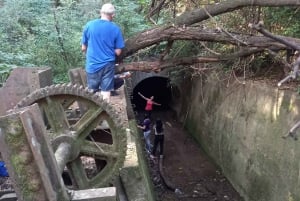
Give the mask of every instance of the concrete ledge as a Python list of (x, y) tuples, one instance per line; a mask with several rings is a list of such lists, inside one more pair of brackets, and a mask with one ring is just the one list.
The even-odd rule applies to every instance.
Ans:
[(72, 197), (71, 201), (117, 201), (117, 197), (116, 188), (114, 187), (107, 187), (109, 188), (104, 188), (90, 189), (84, 190), (72, 191)]

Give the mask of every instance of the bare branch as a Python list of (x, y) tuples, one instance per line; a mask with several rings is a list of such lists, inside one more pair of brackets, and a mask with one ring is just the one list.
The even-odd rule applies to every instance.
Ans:
[[(256, 47), (262, 47), (258, 43), (254, 44), (251, 44), (251, 37), (239, 35), (227, 32), (227, 37), (221, 33), (217, 33), (213, 30), (202, 30), (198, 28), (197, 32), (193, 32), (191, 26), (189, 29), (188, 26), (205, 20), (212, 16), (212, 17), (218, 15), (240, 9), (244, 7), (252, 6), (269, 7), (294, 6), (300, 6), (300, 0), (228, 0), (215, 4), (207, 5), (203, 8), (196, 9), (189, 12), (185, 12), (171, 21), (170, 23), (164, 26), (158, 27), (142, 32), (127, 40), (125, 49), (122, 56), (128, 56), (139, 50), (164, 41), (173, 40), (193, 40), (208, 41), (221, 42), (239, 45), (245, 45), (250, 43), (251, 46), (259, 45)], [(270, 46), (274, 45), (278, 48), (283, 49), (287, 46), (281, 45), (280, 47), (271, 40), (261, 37), (260, 43), (267, 48), (274, 49)], [(228, 36), (233, 37), (236, 41), (231, 40)], [(212, 37), (208, 35), (212, 33)], [(153, 4), (156, 2), (153, 0)], [(222, 39), (218, 39), (219, 36)]]
[(132, 71), (156, 72), (157, 72), (163, 69), (182, 65), (192, 65), (198, 63), (207, 63), (218, 62), (236, 59), (241, 57), (245, 57), (259, 52), (265, 51), (265, 49), (263, 48), (251, 48), (249, 49), (245, 49), (229, 55), (223, 55), (215, 57), (187, 57), (171, 59), (161, 61), (145, 62), (147, 61), (138, 62), (124, 63), (120, 64), (116, 70), (117, 72)]
[(288, 41), (284, 38), (280, 36), (275, 35), (269, 32), (265, 29), (264, 30), (263, 23), (264, 22), (259, 22), (258, 24), (254, 25), (255, 24), (250, 24), (249, 26), (254, 29), (263, 34), (263, 35), (281, 43), (292, 48), (292, 49), (300, 51), (300, 45), (298, 45), (295, 43)]
[(292, 6), (300, 6), (300, 1), (298, 0), (226, 0), (228, 1), (223, 1), (217, 4), (209, 5), (206, 6), (204, 11), (204, 8), (196, 9), (190, 12), (186, 12), (179, 16), (175, 19), (175, 24), (178, 25), (191, 25), (200, 22), (209, 18), (208, 14), (207, 16), (207, 11), (212, 16), (214, 16), (229, 12), (240, 9), (244, 7), (253, 6), (271, 7)]
[[(199, 27), (190, 27), (168, 26), (159, 27), (137, 34), (133, 37), (127, 40), (122, 56), (125, 57), (134, 53), (141, 49), (143, 49), (152, 45), (157, 44), (163, 41), (174, 40), (191, 40), (206, 41), (224, 43), (230, 44), (238, 46), (246, 46), (250, 47), (267, 48), (275, 50), (282, 50), (288, 48), (284, 44), (276, 42), (272, 39), (261, 36), (245, 35), (234, 33), (230, 33), (230, 37), (227, 33), (220, 32), (217, 30), (209, 30)], [(300, 44), (300, 40), (298, 39), (287, 37), (281, 37), (285, 39), (284, 40), (295, 43)]]

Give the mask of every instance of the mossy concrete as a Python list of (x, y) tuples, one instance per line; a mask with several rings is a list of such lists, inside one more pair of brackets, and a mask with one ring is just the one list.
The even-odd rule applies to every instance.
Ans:
[(137, 126), (135, 120), (129, 120), (129, 129), (127, 135), (127, 150), (126, 159), (123, 168), (120, 169), (120, 178), (124, 188), (128, 200), (133, 201), (155, 201), (155, 194), (147, 163), (142, 146), (141, 132), (137, 131)]
[[(182, 118), (186, 128), (189, 132), (199, 143), (212, 159), (222, 170), (224, 174), (230, 181), (237, 191), (248, 201), (295, 201), (300, 200), (300, 179), (299, 175), (300, 169), (300, 141), (295, 141), (290, 138), (284, 139), (282, 138), (296, 122), (300, 120), (300, 97), (295, 91), (289, 90), (280, 90), (275, 86), (259, 81), (251, 81), (243, 83), (235, 81), (229, 84), (220, 82), (212, 76), (206, 80), (196, 79), (189, 83), (185, 86), (185, 95), (182, 99), (182, 106), (175, 108)], [(190, 90), (186, 93), (186, 86), (188, 85)]]

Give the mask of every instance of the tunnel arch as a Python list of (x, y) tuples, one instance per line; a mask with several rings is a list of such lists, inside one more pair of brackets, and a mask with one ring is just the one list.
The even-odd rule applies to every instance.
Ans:
[(144, 79), (137, 83), (133, 89), (132, 94), (132, 98), (131, 103), (135, 106), (134, 109), (138, 111), (143, 111), (145, 107), (146, 103), (146, 102), (143, 98), (138, 95), (138, 92), (142, 93), (144, 96), (149, 98), (154, 95), (154, 101), (163, 105), (159, 106), (154, 105), (154, 110), (165, 110), (170, 109), (170, 105), (172, 98), (172, 92), (170, 84), (170, 81), (168, 77), (160, 76), (152, 76)]

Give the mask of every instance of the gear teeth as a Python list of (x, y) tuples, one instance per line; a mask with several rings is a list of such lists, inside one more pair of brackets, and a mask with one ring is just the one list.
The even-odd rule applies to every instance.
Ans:
[(70, 88), (71, 93), (77, 95), (78, 95), (78, 89), (76, 85), (71, 85)]
[(57, 85), (57, 89), (58, 93), (63, 94), (65, 91), (65, 85), (63, 84), (59, 84), (61, 85)]
[(67, 86), (67, 83), (64, 83), (60, 86), (64, 88)]
[(120, 156), (115, 163), (108, 172), (108, 175), (104, 175), (102, 180), (97, 183), (97, 187), (107, 186), (119, 174), (119, 169), (122, 165), (125, 159), (125, 155), (122, 153), (126, 153), (127, 143), (127, 138), (126, 134), (125, 127), (126, 120), (121, 117), (118, 113), (120, 113), (120, 109), (104, 100), (102, 96), (92, 92), (87, 88), (85, 88), (81, 85), (77, 86), (70, 83), (61, 84), (53, 85), (43, 88), (37, 90), (32, 93), (17, 103), (14, 109), (18, 109), (35, 103), (42, 103), (46, 101), (45, 99), (50, 96), (55, 101), (57, 96), (59, 101), (61, 97), (67, 100), (70, 98), (70, 101), (75, 100), (86, 102), (95, 106), (99, 106), (103, 111), (105, 113), (104, 118), (110, 122), (109, 125), (113, 130), (112, 134), (116, 140), (114, 143), (116, 143), (116, 149)]
[(98, 106), (102, 105), (102, 107), (106, 107), (100, 103), (102, 103), (102, 96), (96, 95), (97, 96), (93, 96), (93, 101), (97, 103), (97, 105), (100, 105)]
[(93, 94), (91, 98), (92, 98), (92, 101), (99, 103), (99, 99), (97, 98), (101, 97), (99, 95), (95, 93), (96, 94)]
[(80, 87), (79, 85), (77, 92), (78, 90), (78, 95), (84, 97), (85, 97), (86, 92), (85, 91), (82, 86)]
[(44, 97), (48, 95), (48, 88), (50, 87), (47, 87), (43, 88), (40, 90), (40, 93), (38, 93), (39, 91), (37, 91), (33, 94), (36, 95), (36, 97), (40, 97), (38, 98), (43, 97)]
[(91, 93), (88, 89), (87, 91), (86, 89), (82, 91), (84, 97), (90, 97), (94, 94), (92, 93)]
[(17, 104), (14, 108), (14, 109), (21, 108), (24, 104), (25, 100), (23, 100)]
[(56, 85), (53, 85), (46, 87), (47, 95), (49, 96), (50, 95), (54, 95), (56, 91)]
[[(23, 100), (23, 102), (21, 106), (22, 107), (26, 106), (26, 103), (29, 102), (32, 104), (33, 100), (34, 98), (35, 100), (36, 95), (34, 94), (31, 96), (25, 97)], [(37, 98), (38, 100), (38, 97)]]

